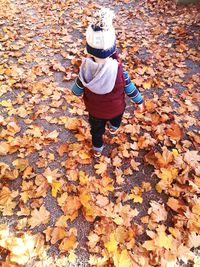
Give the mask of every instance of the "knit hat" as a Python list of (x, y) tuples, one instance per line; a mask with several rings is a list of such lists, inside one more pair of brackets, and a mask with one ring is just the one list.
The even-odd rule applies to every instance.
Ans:
[(116, 42), (115, 30), (112, 24), (112, 20), (114, 16), (114, 12), (108, 8), (102, 8), (94, 14), (94, 17), (92, 22), (87, 29), (86, 34), (86, 48), (88, 53), (98, 58), (106, 58), (110, 56), (114, 53), (116, 49), (116, 45), (115, 40)]

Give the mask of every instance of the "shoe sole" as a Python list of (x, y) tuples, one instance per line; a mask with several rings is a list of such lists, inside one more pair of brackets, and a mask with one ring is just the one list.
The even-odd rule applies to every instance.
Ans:
[(118, 129), (114, 131), (113, 131), (109, 129), (109, 133), (111, 134), (115, 134), (120, 130)]
[(94, 157), (97, 158), (98, 158), (103, 154), (99, 153), (94, 153)]

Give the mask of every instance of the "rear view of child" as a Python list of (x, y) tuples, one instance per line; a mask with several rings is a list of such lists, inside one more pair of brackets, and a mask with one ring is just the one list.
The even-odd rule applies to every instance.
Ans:
[(129, 96), (134, 103), (138, 104), (138, 109), (142, 112), (144, 108), (143, 100), (142, 96), (130, 79), (127, 71), (124, 71), (116, 50), (116, 40), (115, 31), (112, 22), (114, 13), (110, 9), (104, 8), (95, 13), (95, 14), (92, 22), (87, 29), (86, 34), (86, 48), (89, 55), (88, 57), (83, 59), (78, 77), (72, 88), (72, 92), (76, 95), (79, 96), (83, 95), (84, 102), (87, 110), (89, 113), (89, 120), (91, 131), (94, 156), (99, 157), (101, 154), (104, 147), (103, 140), (103, 135), (105, 131), (106, 124), (108, 124), (110, 134), (115, 134), (120, 126), (125, 108), (125, 93)]

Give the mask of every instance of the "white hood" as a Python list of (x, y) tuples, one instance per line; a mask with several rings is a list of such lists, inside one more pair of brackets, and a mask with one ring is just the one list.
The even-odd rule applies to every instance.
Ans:
[(109, 93), (113, 90), (115, 83), (118, 71), (118, 64), (117, 60), (110, 58), (104, 63), (103, 64), (99, 64), (95, 62), (90, 58), (85, 58), (82, 63), (80, 69), (79, 77), (83, 85), (87, 88), (94, 93), (102, 95), (105, 94)]

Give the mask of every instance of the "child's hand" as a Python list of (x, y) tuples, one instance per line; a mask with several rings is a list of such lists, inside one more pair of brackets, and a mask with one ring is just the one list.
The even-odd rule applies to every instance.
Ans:
[(137, 109), (136, 110), (137, 113), (143, 113), (145, 111), (145, 107), (143, 102), (142, 104), (138, 105)]

